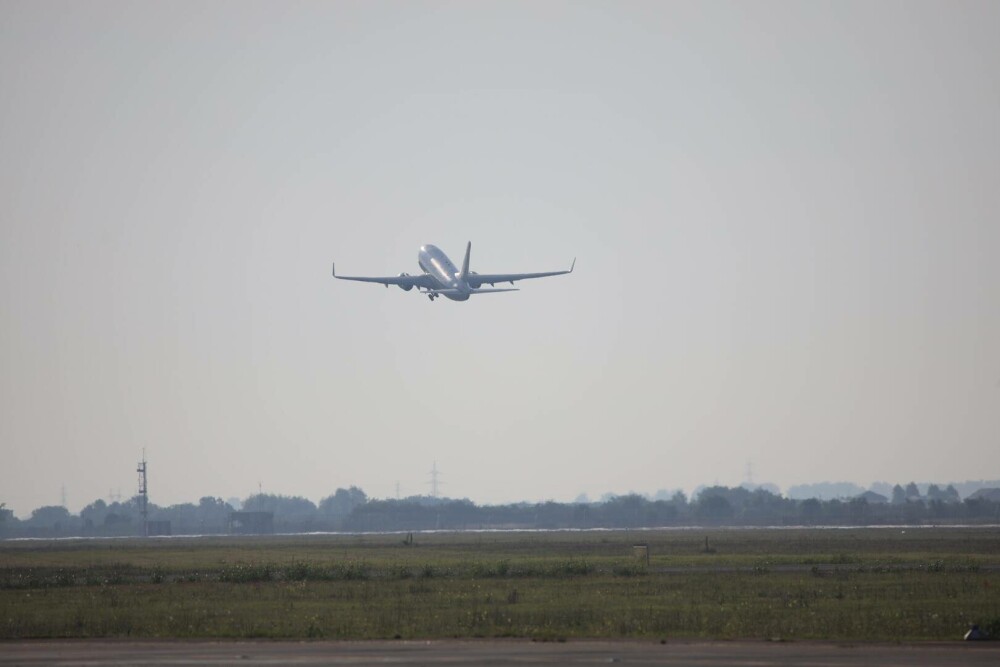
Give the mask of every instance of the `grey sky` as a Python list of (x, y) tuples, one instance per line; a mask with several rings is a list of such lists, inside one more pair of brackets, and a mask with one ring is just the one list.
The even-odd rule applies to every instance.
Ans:
[[(64, 482), (72, 511), (115, 488), (133, 494), (135, 460), (147, 448), (153, 502), (164, 504), (264, 490), (319, 498), (353, 483), (375, 496), (424, 493), (435, 458), (448, 494), (485, 503), (740, 482), (751, 459), (756, 479), (783, 485), (824, 480), (954, 480), (995, 476), (1000, 432), (1000, 125), (1000, 4), (993, 2), (390, 3), (14, 2), (0, 1), (0, 498), (20, 514), (57, 502)], [(465, 241), (472, 240), (474, 271), (554, 270), (579, 257), (576, 274), (523, 284), (523, 291), (453, 303), (329, 278), (331, 260), (351, 275), (415, 272), (418, 245), (435, 242), (459, 262)]]

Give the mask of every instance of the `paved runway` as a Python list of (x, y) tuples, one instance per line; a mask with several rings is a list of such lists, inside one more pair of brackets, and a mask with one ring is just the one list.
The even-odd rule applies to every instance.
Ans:
[(814, 667), (877, 665), (882, 667), (961, 666), (1000, 666), (1000, 642), (964, 643), (877, 644), (809, 642), (702, 642), (579, 641), (544, 643), (519, 640), (323, 642), (252, 642), (178, 641), (41, 640), (0, 642), (0, 665), (394, 665), (407, 666), (466, 665), (591, 665), (603, 664), (691, 666), (695, 667), (776, 665)]

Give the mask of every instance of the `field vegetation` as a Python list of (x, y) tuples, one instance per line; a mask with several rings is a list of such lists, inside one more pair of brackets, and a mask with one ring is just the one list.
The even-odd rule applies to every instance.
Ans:
[[(529, 533), (436, 533), (412, 535), (298, 536), (36, 541), (0, 541), (0, 638), (57, 637), (300, 638), (359, 639), (365, 638), (522, 637), (552, 640), (583, 637), (887, 640), (947, 640), (960, 638), (971, 622), (1000, 635), (1000, 530), (996, 529), (886, 529), (545, 532)], [(635, 547), (647, 544), (649, 561)]]

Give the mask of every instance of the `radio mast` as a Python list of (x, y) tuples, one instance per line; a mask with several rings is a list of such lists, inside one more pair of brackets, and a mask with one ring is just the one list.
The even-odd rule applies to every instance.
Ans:
[(137, 469), (139, 476), (139, 485), (138, 494), (142, 519), (142, 535), (148, 538), (148, 495), (147, 472), (147, 463), (145, 455), (145, 450), (143, 447), (142, 459), (139, 463)]

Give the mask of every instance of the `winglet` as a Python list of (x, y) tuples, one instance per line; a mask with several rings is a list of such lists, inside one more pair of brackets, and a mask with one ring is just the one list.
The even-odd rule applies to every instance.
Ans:
[(569, 273), (572, 273), (575, 267), (575, 264), (576, 258), (574, 258), (570, 268)]
[(332, 263), (332, 273), (333, 277), (336, 277), (335, 267), (335, 263)]
[(460, 275), (460, 279), (464, 282), (467, 281), (470, 271), (470, 264), (471, 244), (471, 240), (467, 244), (466, 252), (464, 257)]

